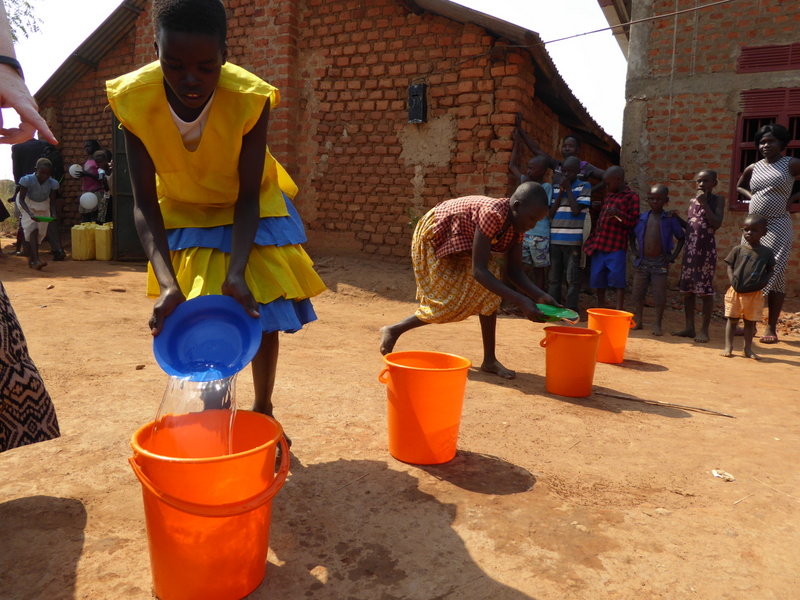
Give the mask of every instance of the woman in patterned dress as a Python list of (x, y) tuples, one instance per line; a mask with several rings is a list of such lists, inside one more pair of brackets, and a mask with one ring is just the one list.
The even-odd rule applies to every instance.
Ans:
[(21, 446), (55, 438), (60, 435), (58, 423), (54, 407), (40, 375), (29, 355), (24, 335), (2, 284), (0, 282), (0, 452)]
[[(0, 452), (21, 446), (58, 437), (59, 429), (54, 408), (40, 376), (29, 355), (22, 330), (3, 286), (0, 281)], [(27, 141), (37, 129), (41, 138), (53, 144), (59, 143), (37, 111), (37, 107), (24, 82), (21, 69), (17, 67), (0, 70), (0, 101), (4, 107), (14, 108), (22, 121), (17, 128), (0, 129), (0, 144), (14, 144)], [(8, 58), (14, 56), (11, 30), (4, 5), (0, 2), (0, 54)]]
[(774, 273), (762, 293), (767, 297), (768, 317), (768, 327), (759, 341), (772, 344), (778, 341), (776, 328), (785, 297), (785, 275), (792, 246), (793, 226), (789, 210), (790, 205), (800, 197), (800, 193), (791, 194), (795, 179), (800, 176), (800, 159), (784, 156), (783, 152), (792, 138), (786, 128), (778, 124), (764, 125), (755, 135), (755, 143), (764, 158), (746, 168), (736, 185), (739, 193), (750, 200), (749, 213), (765, 216), (768, 222), (767, 233), (761, 240), (761, 244), (774, 250), (776, 264)]
[[(552, 297), (535, 286), (522, 271), (522, 242), (524, 233), (547, 215), (547, 194), (539, 183), (527, 182), (519, 186), (510, 198), (497, 199), (480, 196), (468, 196), (442, 202), (424, 215), (416, 226), (412, 242), (412, 259), (420, 305), (415, 314), (393, 325), (383, 327), (380, 351), (384, 355), (391, 352), (400, 335), (412, 329), (431, 323), (449, 323), (463, 320), (472, 315), (479, 314), (483, 341), (484, 359), (480, 369), (508, 379), (514, 378), (516, 374), (499, 363), (495, 355), (496, 317), (502, 298), (517, 306), (528, 319), (538, 321), (545, 319), (533, 300), (557, 306)], [(506, 286), (501, 279), (499, 265), (491, 257), (491, 252), (507, 253), (507, 277), (520, 291)]]

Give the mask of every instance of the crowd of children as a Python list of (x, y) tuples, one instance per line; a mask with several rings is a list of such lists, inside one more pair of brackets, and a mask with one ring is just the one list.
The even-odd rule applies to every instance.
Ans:
[[(701, 343), (709, 342), (709, 327), (714, 307), (714, 278), (717, 260), (715, 233), (723, 223), (725, 198), (713, 192), (718, 182), (716, 171), (704, 168), (695, 177), (696, 192), (690, 200), (686, 220), (667, 208), (670, 188), (662, 184), (652, 185), (647, 196), (649, 210), (639, 215), (639, 195), (626, 184), (624, 169), (615, 165), (603, 171), (577, 158), (581, 140), (575, 135), (567, 135), (562, 146), (563, 162), (550, 157), (524, 133), (519, 116), (513, 135), (510, 170), (521, 182), (534, 181), (546, 186), (550, 204), (549, 219), (542, 220), (523, 237), (523, 266), (538, 286), (549, 281), (549, 294), (568, 308), (578, 311), (582, 271), (588, 271), (590, 285), (596, 294), (598, 307), (606, 306), (606, 289), (614, 290), (614, 306), (619, 311), (624, 309), (629, 253), (634, 265), (632, 295), (635, 329), (643, 329), (645, 301), (649, 289), (652, 294), (655, 313), (652, 334), (663, 336), (662, 321), (667, 300), (669, 266), (684, 252), (678, 286), (684, 297), (685, 327), (671, 334)], [(763, 307), (762, 291), (770, 279), (775, 263), (771, 249), (758, 243), (767, 230), (767, 219), (751, 214), (745, 222), (742, 244), (734, 248), (725, 260), (731, 285), (725, 297), (725, 315), (728, 320), (724, 356), (732, 356), (733, 335), (744, 334), (746, 357), (758, 359), (751, 345)], [(522, 141), (533, 154), (524, 175), (517, 165)], [(696, 297), (702, 298), (702, 321), (698, 331), (695, 327)], [(604, 190), (602, 202), (591, 202), (592, 191)], [(551, 187), (545, 181), (549, 169), (553, 170)], [(737, 329), (738, 319), (744, 319), (744, 328)], [(600, 181), (593, 189), (589, 178)]]

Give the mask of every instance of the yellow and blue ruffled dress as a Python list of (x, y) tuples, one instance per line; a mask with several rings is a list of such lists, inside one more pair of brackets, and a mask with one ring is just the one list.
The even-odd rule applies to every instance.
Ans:
[[(219, 294), (228, 269), (231, 248), (233, 215), (239, 188), (238, 165), (243, 138), (257, 122), (267, 101), (275, 108), (279, 100), (278, 90), (245, 70), (229, 63), (224, 64), (200, 143), (194, 151), (187, 150), (170, 113), (160, 64), (156, 62), (106, 83), (109, 102), (120, 123), (143, 142), (155, 166), (158, 199), (167, 233), (172, 262), (178, 282), (187, 299), (202, 295)], [(313, 268), (313, 263), (300, 244), (307, 241), (302, 223), (291, 201), (298, 191), (296, 185), (267, 149), (261, 186), (259, 226), (245, 271), (245, 281), (260, 306), (262, 330), (295, 332), (316, 318), (310, 299), (326, 287)], [(149, 297), (158, 297), (160, 288), (149, 266), (147, 292)]]

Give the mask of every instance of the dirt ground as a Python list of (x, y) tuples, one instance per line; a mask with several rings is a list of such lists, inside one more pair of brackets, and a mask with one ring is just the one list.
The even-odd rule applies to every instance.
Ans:
[[(764, 361), (720, 357), (723, 323), (715, 319), (708, 346), (670, 337), (654, 338), (648, 330), (632, 332), (623, 365), (597, 364), (594, 395), (584, 399), (566, 399), (545, 392), (545, 351), (539, 346), (543, 325), (509, 317), (500, 318), (498, 357), (520, 375), (512, 382), (470, 370), (457, 456), (449, 465), (418, 467), (397, 462), (387, 452), (385, 387), (376, 378), (383, 364), (378, 351), (378, 329), (413, 312), (414, 283), (411, 268), (359, 258), (311, 250), (330, 289), (315, 301), (320, 320), (296, 335), (282, 335), (275, 412), (294, 441), (290, 478), (274, 500), (267, 577), (250, 599), (464, 600), (663, 599), (796, 599), (800, 576), (800, 522), (799, 337), (791, 334), (775, 346), (758, 346)], [(62, 438), (0, 453), (0, 600), (151, 599), (149, 562), (140, 487), (127, 462), (131, 433), (154, 417), (168, 378), (155, 363), (146, 324), (152, 301), (144, 297), (144, 266), (120, 263), (65, 261), (35, 273), (22, 258), (8, 256), (5, 240), (0, 273), (57, 409)], [(462, 323), (418, 329), (402, 338), (395, 348), (450, 351), (480, 362), (481, 344), (477, 318)], [(622, 399), (614, 395), (707, 408), (734, 418)], [(238, 377), (238, 404), (245, 408), (252, 402), (250, 371)], [(666, 330), (680, 326), (682, 314), (667, 310)], [(731, 483), (712, 476), (711, 469), (722, 469), (737, 478)]]

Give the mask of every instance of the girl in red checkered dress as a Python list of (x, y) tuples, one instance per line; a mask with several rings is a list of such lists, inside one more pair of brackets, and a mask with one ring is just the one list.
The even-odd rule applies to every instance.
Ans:
[[(514, 303), (529, 320), (540, 321), (544, 319), (535, 302), (556, 305), (552, 297), (534, 285), (523, 272), (521, 246), (524, 233), (548, 214), (547, 196), (541, 185), (531, 182), (521, 184), (509, 199), (496, 199), (479, 196), (463, 197), (443, 202), (424, 215), (416, 226), (412, 242), (412, 258), (417, 286), (417, 298), (420, 304), (415, 314), (395, 324), (381, 328), (381, 354), (391, 353), (400, 335), (410, 330), (431, 323), (449, 323), (463, 320), (472, 315), (479, 315), (483, 340), (484, 358), (480, 369), (511, 380), (516, 374), (499, 363), (495, 354), (496, 317), (502, 298)], [(499, 263), (491, 258), (491, 252), (506, 253), (507, 277), (518, 289), (513, 289), (502, 282)]]

